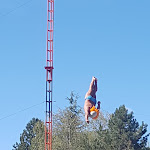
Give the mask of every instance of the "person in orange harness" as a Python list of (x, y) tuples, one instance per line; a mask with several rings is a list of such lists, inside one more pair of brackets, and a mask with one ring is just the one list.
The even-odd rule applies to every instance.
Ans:
[(89, 123), (89, 119), (87, 118), (91, 117), (93, 119), (97, 119), (99, 115), (100, 103), (100, 101), (98, 101), (98, 105), (97, 108), (95, 107), (96, 103), (96, 99), (97, 85), (97, 78), (93, 77), (92, 76), (92, 81), (91, 81), (89, 89), (85, 96), (85, 102), (84, 106), (85, 116), (85, 120), (88, 124)]

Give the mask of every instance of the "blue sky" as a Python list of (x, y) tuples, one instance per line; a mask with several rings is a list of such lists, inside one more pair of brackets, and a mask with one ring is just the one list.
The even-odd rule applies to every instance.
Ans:
[[(125, 106), (134, 112), (136, 118), (141, 125), (142, 120), (149, 125), (148, 130), (150, 131), (150, 79), (150, 72), (149, 68), (150, 62), (150, 22), (149, 18), (150, 14), (150, 0), (128, 0), (124, 1), (116, 0), (55, 0), (55, 22), (54, 45), (54, 70), (53, 93), (53, 99), (56, 101), (53, 106), (53, 111), (56, 112), (58, 108), (65, 108), (68, 104), (66, 97), (69, 96), (71, 91), (78, 93), (80, 97), (78, 102), (81, 107), (84, 105), (84, 96), (89, 86), (92, 76), (98, 77), (98, 88), (97, 97), (101, 102), (102, 110), (112, 113), (121, 105), (125, 104)], [(10, 150), (15, 142), (19, 141), (19, 137), (26, 125), (33, 117), (37, 117), (45, 121), (45, 103), (41, 104), (45, 99), (45, 78), (46, 74), (44, 68), (46, 60), (46, 40), (47, 8), (47, 1), (37, 0), (9, 0), (7, 1), (0, 1), (0, 69), (0, 102), (0, 144), (2, 150)], [(19, 111), (34, 105), (38, 105), (22, 112)], [(17, 114), (3, 119), (2, 118), (17, 112)]]

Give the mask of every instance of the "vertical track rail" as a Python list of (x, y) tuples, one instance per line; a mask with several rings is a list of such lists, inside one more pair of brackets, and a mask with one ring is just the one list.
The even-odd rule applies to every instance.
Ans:
[(47, 42), (46, 59), (46, 68), (45, 66), (46, 72), (46, 111), (45, 128), (45, 150), (52, 150), (52, 90), (53, 72), (53, 39), (54, 21), (54, 0), (47, 0)]

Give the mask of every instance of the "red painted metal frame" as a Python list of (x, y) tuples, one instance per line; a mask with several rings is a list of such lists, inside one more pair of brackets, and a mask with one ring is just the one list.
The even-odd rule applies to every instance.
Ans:
[(52, 150), (52, 90), (53, 72), (53, 40), (54, 22), (54, 0), (48, 0), (47, 9), (47, 43), (46, 60), (46, 68), (45, 66), (46, 72), (46, 111), (45, 128), (45, 150)]

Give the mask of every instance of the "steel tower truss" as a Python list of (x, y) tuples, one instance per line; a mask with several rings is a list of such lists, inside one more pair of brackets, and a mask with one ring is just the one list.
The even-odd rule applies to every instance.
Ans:
[(46, 60), (46, 68), (45, 66), (46, 72), (46, 111), (45, 128), (45, 150), (52, 150), (52, 90), (53, 72), (53, 38), (54, 20), (54, 0), (48, 0), (47, 9), (47, 43)]

